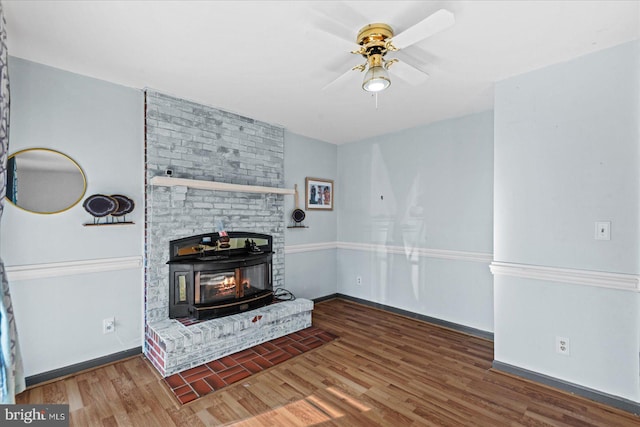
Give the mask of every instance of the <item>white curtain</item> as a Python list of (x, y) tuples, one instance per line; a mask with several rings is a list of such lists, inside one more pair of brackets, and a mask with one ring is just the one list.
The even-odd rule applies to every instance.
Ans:
[[(25, 389), (25, 381), (14, 316), (9, 287), (3, 262), (0, 258), (1, 295), (0, 304), (0, 404), (15, 404), (15, 395)], [(7, 180), (7, 157), (9, 141), (9, 113), (10, 101), (9, 86), (6, 23), (2, 6), (0, 1), (0, 219), (3, 211)]]

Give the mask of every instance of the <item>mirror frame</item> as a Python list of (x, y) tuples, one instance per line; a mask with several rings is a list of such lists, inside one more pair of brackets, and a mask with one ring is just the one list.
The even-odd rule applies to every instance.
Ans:
[[(20, 150), (11, 154), (7, 157), (7, 161), (12, 158), (13, 158), (22, 153), (33, 151), (43, 151), (53, 153), (63, 157), (72, 163), (77, 168), (81, 175), (83, 188), (81, 193), (75, 201), (65, 208), (55, 211), (49, 211), (45, 212), (33, 211), (22, 207), (13, 202), (6, 194), (5, 199), (12, 205), (23, 211), (36, 214), (47, 215), (61, 213), (69, 210), (80, 203), (87, 191), (87, 181), (85, 173), (77, 162), (69, 156), (59, 151), (48, 148), (34, 147)], [(9, 185), (8, 181), (6, 185)]]

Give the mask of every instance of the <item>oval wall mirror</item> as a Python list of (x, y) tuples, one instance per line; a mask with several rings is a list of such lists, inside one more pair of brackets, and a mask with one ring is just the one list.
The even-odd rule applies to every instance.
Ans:
[(81, 168), (73, 159), (62, 153), (54, 150), (41, 148), (35, 148), (19, 151), (9, 156), (7, 166), (7, 199), (19, 208), (35, 213), (50, 214), (62, 212), (69, 209), (78, 203), (84, 195), (86, 190), (86, 178)]

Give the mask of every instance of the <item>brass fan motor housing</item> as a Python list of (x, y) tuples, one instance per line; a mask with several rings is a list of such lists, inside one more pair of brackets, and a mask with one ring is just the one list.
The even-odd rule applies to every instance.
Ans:
[(393, 30), (389, 25), (381, 23), (373, 23), (367, 25), (360, 29), (357, 38), (357, 42), (361, 47), (359, 51), (355, 51), (352, 53), (357, 53), (368, 59), (373, 55), (379, 55), (384, 56), (387, 51), (387, 45), (389, 41), (393, 36)]
[(392, 38), (394, 34), (392, 29), (389, 25), (382, 23), (373, 23), (365, 26), (361, 28), (358, 34), (357, 39), (358, 44), (364, 47), (369, 44), (373, 42), (384, 42), (388, 39)]

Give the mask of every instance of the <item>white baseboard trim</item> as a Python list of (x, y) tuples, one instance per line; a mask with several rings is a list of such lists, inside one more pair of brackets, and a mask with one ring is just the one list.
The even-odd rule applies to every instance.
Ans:
[(118, 270), (142, 268), (142, 256), (129, 256), (131, 257), (109, 258), (61, 262), (55, 263), (37, 264), (6, 267), (7, 276), (9, 281), (16, 281), (56, 277), (73, 275)]
[(493, 261), (490, 266), (491, 271), (494, 275), (498, 275), (565, 283), (610, 288), (631, 291), (640, 291), (640, 275), (627, 274), (603, 272), (584, 270), (511, 263), (499, 262)]
[(321, 243), (305, 244), (285, 246), (285, 254), (299, 253), (331, 249), (343, 249), (382, 253), (389, 254), (416, 255), (422, 257), (489, 263), (493, 260), (493, 255), (489, 253), (472, 252), (422, 248), (407, 248), (400, 246), (392, 246), (380, 244), (345, 242), (323, 242)]

